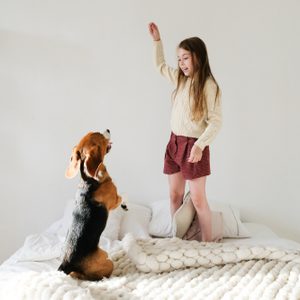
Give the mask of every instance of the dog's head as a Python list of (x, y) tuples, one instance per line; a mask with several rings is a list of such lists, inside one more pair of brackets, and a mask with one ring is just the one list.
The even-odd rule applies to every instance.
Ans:
[(110, 139), (110, 131), (107, 129), (103, 134), (96, 132), (91, 132), (84, 136), (78, 144), (73, 149), (69, 165), (67, 169), (65, 174), (67, 178), (72, 178), (76, 176), (80, 168), (81, 163), (85, 164), (84, 165), (84, 172), (86, 176), (91, 177), (98, 180), (97, 175), (97, 170), (99, 166), (103, 161), (106, 154), (110, 150), (111, 146)]

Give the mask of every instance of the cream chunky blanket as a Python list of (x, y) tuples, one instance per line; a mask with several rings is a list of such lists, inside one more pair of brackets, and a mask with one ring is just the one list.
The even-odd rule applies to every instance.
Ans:
[(259, 246), (244, 246), (232, 244), (225, 244), (201, 243), (194, 241), (185, 241), (177, 238), (136, 240), (131, 236), (127, 236), (122, 242), (123, 248), (111, 253), (115, 268), (111, 278), (98, 282), (77, 281), (57, 271), (37, 272), (30, 271), (24, 272), (0, 272), (0, 299), (120, 299), (258, 299), (300, 299), (300, 251), (285, 250), (273, 247)]

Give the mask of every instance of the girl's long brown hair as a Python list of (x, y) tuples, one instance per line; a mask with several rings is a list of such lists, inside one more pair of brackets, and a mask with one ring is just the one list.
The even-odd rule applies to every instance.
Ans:
[[(207, 110), (207, 103), (205, 97), (204, 90), (204, 86), (206, 81), (209, 77), (216, 83), (217, 89), (215, 102), (219, 94), (219, 87), (211, 71), (206, 46), (204, 42), (200, 38), (196, 37), (192, 37), (184, 40), (177, 46), (190, 52), (192, 56), (192, 61), (194, 69), (191, 79), (192, 84), (190, 85), (189, 92), (190, 103), (192, 115), (192, 119), (197, 121), (201, 119)], [(184, 74), (178, 64), (178, 68), (179, 72), (178, 75), (177, 86), (174, 92), (174, 99), (178, 92), (181, 87), (185, 84), (188, 78)]]

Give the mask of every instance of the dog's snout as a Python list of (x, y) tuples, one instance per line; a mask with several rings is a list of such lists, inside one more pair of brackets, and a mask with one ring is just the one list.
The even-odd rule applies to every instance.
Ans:
[(111, 130), (107, 129), (106, 130), (103, 134), (105, 138), (109, 140), (110, 138), (110, 131)]

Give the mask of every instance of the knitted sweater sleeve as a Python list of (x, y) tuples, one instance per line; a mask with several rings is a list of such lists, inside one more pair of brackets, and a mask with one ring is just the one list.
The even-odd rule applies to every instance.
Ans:
[(177, 82), (178, 70), (171, 67), (166, 64), (164, 56), (163, 47), (161, 40), (157, 41), (154, 41), (154, 62), (156, 67), (160, 73), (162, 75), (168, 79), (171, 83), (176, 84), (177, 84)]
[(217, 87), (215, 83), (211, 80), (207, 80), (204, 90), (206, 96), (207, 108), (207, 116), (205, 121), (207, 125), (205, 130), (194, 144), (198, 145), (202, 150), (207, 146), (213, 141), (220, 129), (222, 124), (221, 98), (221, 90), (217, 98), (216, 97)]

